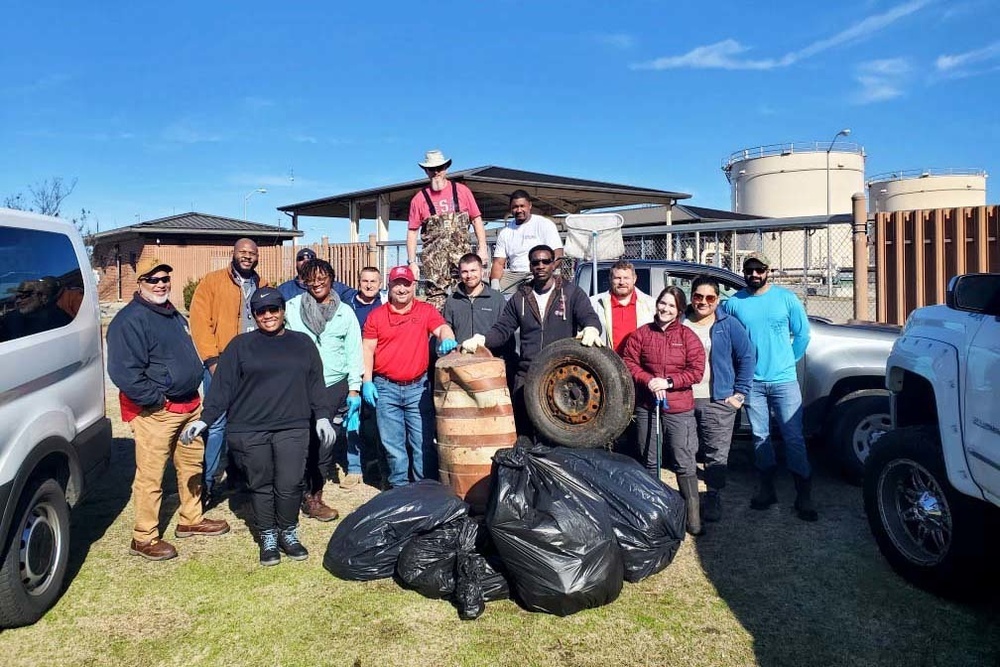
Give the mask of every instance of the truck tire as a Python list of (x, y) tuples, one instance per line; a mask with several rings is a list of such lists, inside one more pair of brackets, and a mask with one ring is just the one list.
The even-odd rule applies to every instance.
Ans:
[(845, 477), (849, 482), (860, 485), (864, 474), (865, 462), (869, 455), (873, 444), (891, 429), (890, 404), (888, 392), (881, 390), (864, 390), (851, 393), (841, 398), (836, 404), (831, 412), (828, 423), (827, 447), (838, 463)]
[(988, 566), (996, 538), (985, 523), (988, 518), (985, 503), (959, 493), (948, 482), (943, 461), (940, 440), (935, 427), (919, 426), (890, 431), (878, 441), (866, 463), (863, 490), (865, 509), (870, 528), (883, 555), (895, 571), (915, 585), (939, 595), (959, 599), (972, 599), (987, 593), (997, 578)]
[(37, 479), (26, 486), (5, 546), (5, 556), (0, 568), (0, 627), (11, 628), (34, 623), (55, 603), (61, 593), (67, 569), (70, 534), (70, 514), (64, 491), (55, 479)]
[(563, 339), (546, 346), (532, 363), (525, 380), (524, 395), (527, 412), (532, 424), (542, 437), (556, 444), (580, 448), (593, 448), (607, 445), (616, 439), (626, 428), (632, 417), (635, 399), (634, 385), (630, 374), (617, 354), (605, 347), (584, 347), (576, 339)]

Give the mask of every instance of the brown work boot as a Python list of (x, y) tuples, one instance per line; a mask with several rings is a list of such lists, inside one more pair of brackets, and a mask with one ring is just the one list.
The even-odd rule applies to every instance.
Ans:
[(130, 553), (134, 555), (138, 555), (152, 561), (160, 561), (174, 558), (178, 555), (176, 549), (169, 543), (157, 538), (155, 538), (147, 542), (140, 542), (134, 539), (130, 543)]
[(197, 535), (204, 536), (215, 536), (222, 535), (230, 531), (230, 525), (224, 520), (218, 520), (210, 519), (206, 517), (200, 523), (193, 525), (186, 525), (178, 524), (174, 535), (178, 538), (184, 538)]
[(339, 517), (339, 512), (325, 504), (322, 499), (322, 490), (314, 494), (304, 494), (302, 506), (303, 513), (308, 517), (323, 522), (333, 521)]

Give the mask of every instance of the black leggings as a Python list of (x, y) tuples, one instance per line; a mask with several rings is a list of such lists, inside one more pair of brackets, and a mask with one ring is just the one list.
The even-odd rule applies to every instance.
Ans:
[(227, 444), (238, 465), (245, 475), (250, 493), (256, 528), (261, 531), (277, 528), (284, 529), (297, 525), (302, 495), (302, 482), (309, 442), (309, 428), (267, 432), (227, 433)]

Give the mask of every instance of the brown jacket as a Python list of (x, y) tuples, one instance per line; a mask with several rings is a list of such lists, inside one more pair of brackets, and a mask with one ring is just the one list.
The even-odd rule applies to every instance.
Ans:
[(199, 355), (206, 367), (216, 363), (223, 350), (234, 337), (240, 333), (240, 325), (243, 305), (240, 287), (235, 282), (231, 273), (231, 266), (205, 274), (193, 295), (189, 315), (192, 337)]

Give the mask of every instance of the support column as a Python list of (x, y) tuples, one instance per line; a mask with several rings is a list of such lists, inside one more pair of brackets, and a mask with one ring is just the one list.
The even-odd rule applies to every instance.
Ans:
[[(390, 213), (390, 199), (388, 194), (383, 194), (378, 196), (376, 208), (376, 237), (378, 242), (384, 242), (388, 240), (388, 228)], [(383, 275), (387, 277), (388, 269), (386, 253), (383, 246), (380, 248), (378, 266)]]
[(852, 195), (852, 230), (853, 252), (854, 296), (854, 319), (867, 321), (871, 319), (869, 311), (868, 278), (868, 251), (866, 203), (864, 194), (859, 192)]
[(350, 221), (349, 232), (349, 241), (352, 243), (357, 243), (359, 239), (360, 229), (360, 206), (356, 200), (351, 200), (349, 203), (349, 217)]

